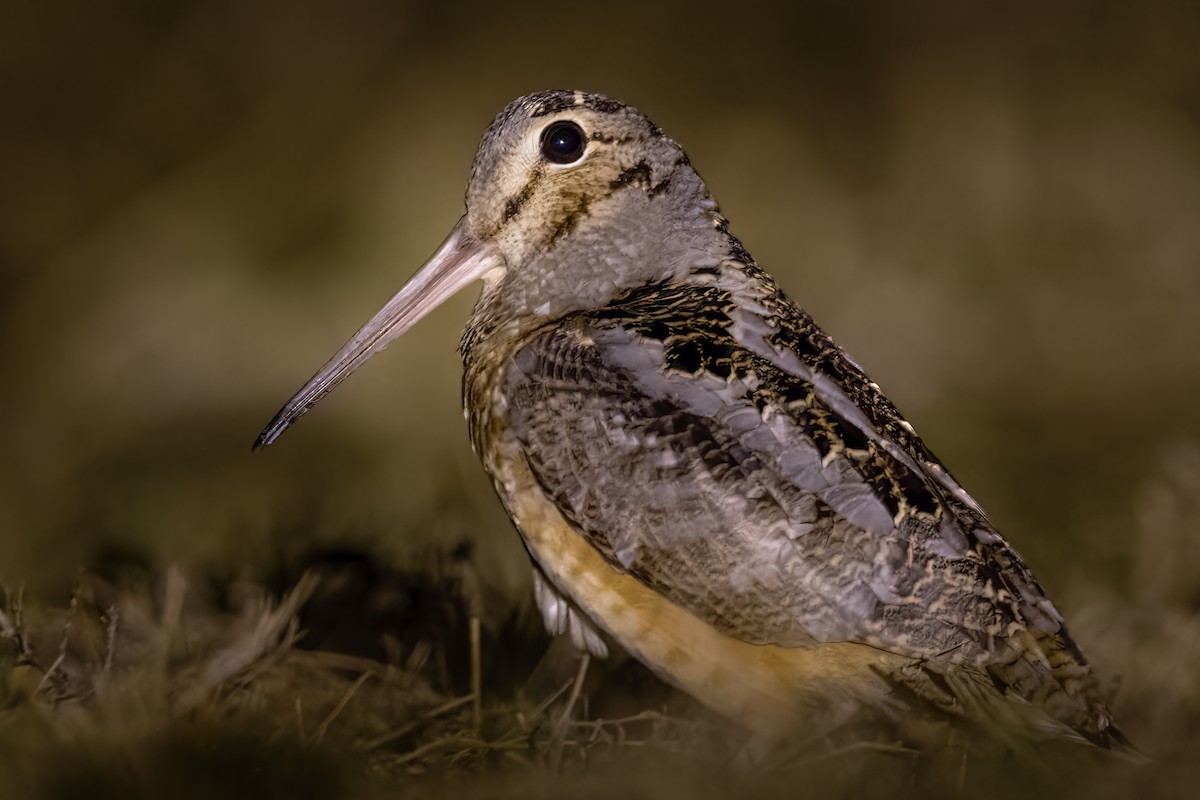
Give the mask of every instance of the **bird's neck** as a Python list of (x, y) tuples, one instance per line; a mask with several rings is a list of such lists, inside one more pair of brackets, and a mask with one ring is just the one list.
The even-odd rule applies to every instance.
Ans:
[(740, 246), (725, 230), (723, 218), (697, 176), (693, 185), (681, 184), (660, 195), (634, 190), (623, 192), (589, 209), (574, 225), (569, 234), (558, 238), (547, 248), (488, 278), (465, 331), (462, 348), (464, 359), (470, 363), (472, 352), (496, 337), (515, 338), (569, 314), (601, 307), (630, 289), (650, 283), (677, 281), (695, 270), (715, 267)]

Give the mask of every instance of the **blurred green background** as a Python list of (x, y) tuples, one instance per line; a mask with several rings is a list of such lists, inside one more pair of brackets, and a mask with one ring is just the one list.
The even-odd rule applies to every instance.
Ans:
[(424, 548), (473, 541), (486, 579), (519, 597), (528, 587), (524, 554), (468, 445), (459, 405), (458, 334), (475, 297), (466, 291), (371, 363), (272, 448), (251, 456), (249, 445), (267, 418), (409, 277), (458, 218), (475, 143), (492, 118), (513, 96), (550, 87), (588, 88), (636, 105), (684, 145), (746, 246), (875, 378), (1014, 542), (1071, 619), (1095, 593), (1136, 599), (1170, 584), (1181, 563), (1197, 567), (1195, 519), (1152, 498), (1195, 496), (1200, 417), (1200, 5), (1146, 3), (617, 3), (217, 2), (5, 2), (0, 15), (0, 582), (63, 597), (80, 566), (117, 558), (244, 576), (313, 546), (364, 547), (399, 561)]

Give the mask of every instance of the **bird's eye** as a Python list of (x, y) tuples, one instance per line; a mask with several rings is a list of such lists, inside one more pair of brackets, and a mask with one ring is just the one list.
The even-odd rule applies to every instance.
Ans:
[(560, 164), (568, 164), (579, 160), (582, 156), (586, 147), (586, 137), (580, 126), (573, 122), (567, 121), (560, 121), (547, 126), (541, 134), (541, 151), (549, 161)]

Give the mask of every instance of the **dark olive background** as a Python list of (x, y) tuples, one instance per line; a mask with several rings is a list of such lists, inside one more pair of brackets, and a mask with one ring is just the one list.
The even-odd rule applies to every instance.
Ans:
[[(474, 298), (467, 290), (364, 368), (271, 449), (251, 455), (250, 442), (275, 409), (403, 283), (458, 219), (474, 146), (493, 116), (515, 95), (551, 87), (587, 88), (636, 105), (684, 145), (748, 249), (869, 371), (1013, 541), (1070, 619), (1098, 596), (1135, 599), (1158, 591), (1160, 563), (1197, 565), (1195, 517), (1155, 511), (1156, 487), (1183, 482), (1180, 497), (1192, 497), (1200, 419), (1200, 5), (1144, 3), (618, 3), (456, 4), (352, 0), (340, 3), (218, 2), (5, 3), (0, 28), (0, 582), (62, 597), (79, 567), (115, 558), (244, 576), (314, 545), (368, 548), (398, 561), (424, 548), (473, 541), (487, 580), (518, 597), (528, 589), (524, 554), (468, 446), (459, 406), (458, 334)], [(1146, 527), (1163, 517), (1169, 533), (1147, 541)]]

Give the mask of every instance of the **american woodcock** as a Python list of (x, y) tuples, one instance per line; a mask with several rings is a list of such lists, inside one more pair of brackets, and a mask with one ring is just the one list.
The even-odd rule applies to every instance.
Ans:
[(467, 190), (465, 214), (426, 265), (278, 413), (257, 440), (268, 445), (345, 377), (455, 292), (480, 278), (483, 290), (462, 339), (464, 406), (473, 444), (532, 557), (536, 598), (549, 630), (602, 657), (606, 634), (663, 678), (768, 739), (864, 708), (889, 714), (932, 709), (1026, 732), (1125, 747), (1083, 655), (1026, 565), (875, 384), (757, 264), (734, 235), (682, 148), (636, 110), (596, 94), (552, 90), (517, 99), (498, 116), (482, 138)]

